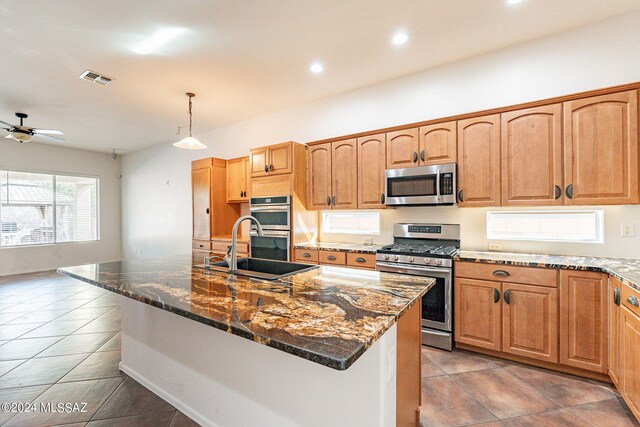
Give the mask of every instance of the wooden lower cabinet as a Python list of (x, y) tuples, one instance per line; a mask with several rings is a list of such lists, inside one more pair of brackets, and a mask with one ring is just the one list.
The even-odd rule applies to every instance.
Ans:
[(554, 363), (558, 362), (558, 304), (557, 289), (547, 287), (524, 285), (508, 283), (503, 283), (503, 297), (502, 348), (503, 352)]
[(454, 283), (454, 334), (456, 342), (467, 344), (491, 350), (499, 351), (501, 347), (501, 306), (500, 302), (501, 290), (501, 283), (496, 282), (463, 278), (455, 278)]
[(560, 364), (606, 374), (608, 370), (608, 288), (607, 275), (597, 272), (562, 270), (560, 274)]
[(620, 365), (620, 382), (619, 391), (636, 418), (640, 419), (640, 317), (635, 314), (623, 306), (620, 309)]

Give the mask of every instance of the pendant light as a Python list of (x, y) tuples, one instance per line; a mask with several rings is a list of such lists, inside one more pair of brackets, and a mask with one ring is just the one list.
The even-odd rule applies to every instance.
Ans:
[(189, 99), (188, 105), (189, 121), (189, 136), (184, 138), (178, 142), (174, 143), (173, 146), (184, 149), (206, 149), (207, 146), (198, 141), (196, 138), (192, 137), (192, 99), (196, 94), (188, 92), (186, 94)]

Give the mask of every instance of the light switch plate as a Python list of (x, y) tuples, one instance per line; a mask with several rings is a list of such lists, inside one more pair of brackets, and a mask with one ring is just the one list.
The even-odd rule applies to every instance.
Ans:
[(633, 237), (634, 235), (634, 224), (632, 223), (622, 223), (621, 226), (621, 237)]

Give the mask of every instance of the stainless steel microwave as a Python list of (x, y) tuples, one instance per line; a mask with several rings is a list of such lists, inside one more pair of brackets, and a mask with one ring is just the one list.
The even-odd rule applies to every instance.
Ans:
[(392, 206), (433, 205), (451, 205), (456, 203), (456, 163), (399, 169), (390, 169), (385, 171), (385, 205)]

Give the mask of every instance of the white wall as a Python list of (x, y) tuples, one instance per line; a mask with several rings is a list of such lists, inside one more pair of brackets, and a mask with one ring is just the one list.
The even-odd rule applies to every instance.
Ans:
[(69, 174), (90, 175), (99, 177), (100, 235), (100, 241), (0, 249), (0, 276), (5, 275), (54, 269), (59, 267), (83, 264), (91, 262), (115, 260), (121, 258), (121, 187), (119, 179), (121, 160), (112, 160), (110, 154), (99, 153), (31, 142), (21, 144), (3, 138), (0, 142), (0, 169), (36, 172), (59, 172)]
[[(141, 249), (145, 255), (162, 255), (189, 251), (191, 227), (189, 162), (193, 159), (211, 156), (226, 158), (247, 155), (249, 148), (290, 140), (305, 142), (369, 130), (552, 97), (640, 80), (640, 13), (633, 13), (567, 32), (347, 93), (197, 135), (210, 149), (197, 152), (189, 152), (175, 149), (168, 144), (125, 155), (123, 162), (123, 246), (126, 257)], [(624, 240), (616, 237), (620, 222), (635, 222), (640, 234), (640, 207), (606, 207), (607, 232), (605, 245), (535, 245), (519, 243), (505, 243), (503, 250), (543, 250), (558, 253), (640, 257), (638, 237)], [(377, 240), (388, 241), (391, 223), (401, 221), (437, 221), (462, 223), (462, 247), (480, 249), (487, 248), (484, 221), (485, 209), (453, 208), (407, 208), (384, 211), (382, 227), (388, 231)], [(325, 240), (334, 240), (334, 236), (324, 236)], [(331, 79), (328, 73), (318, 78)]]

